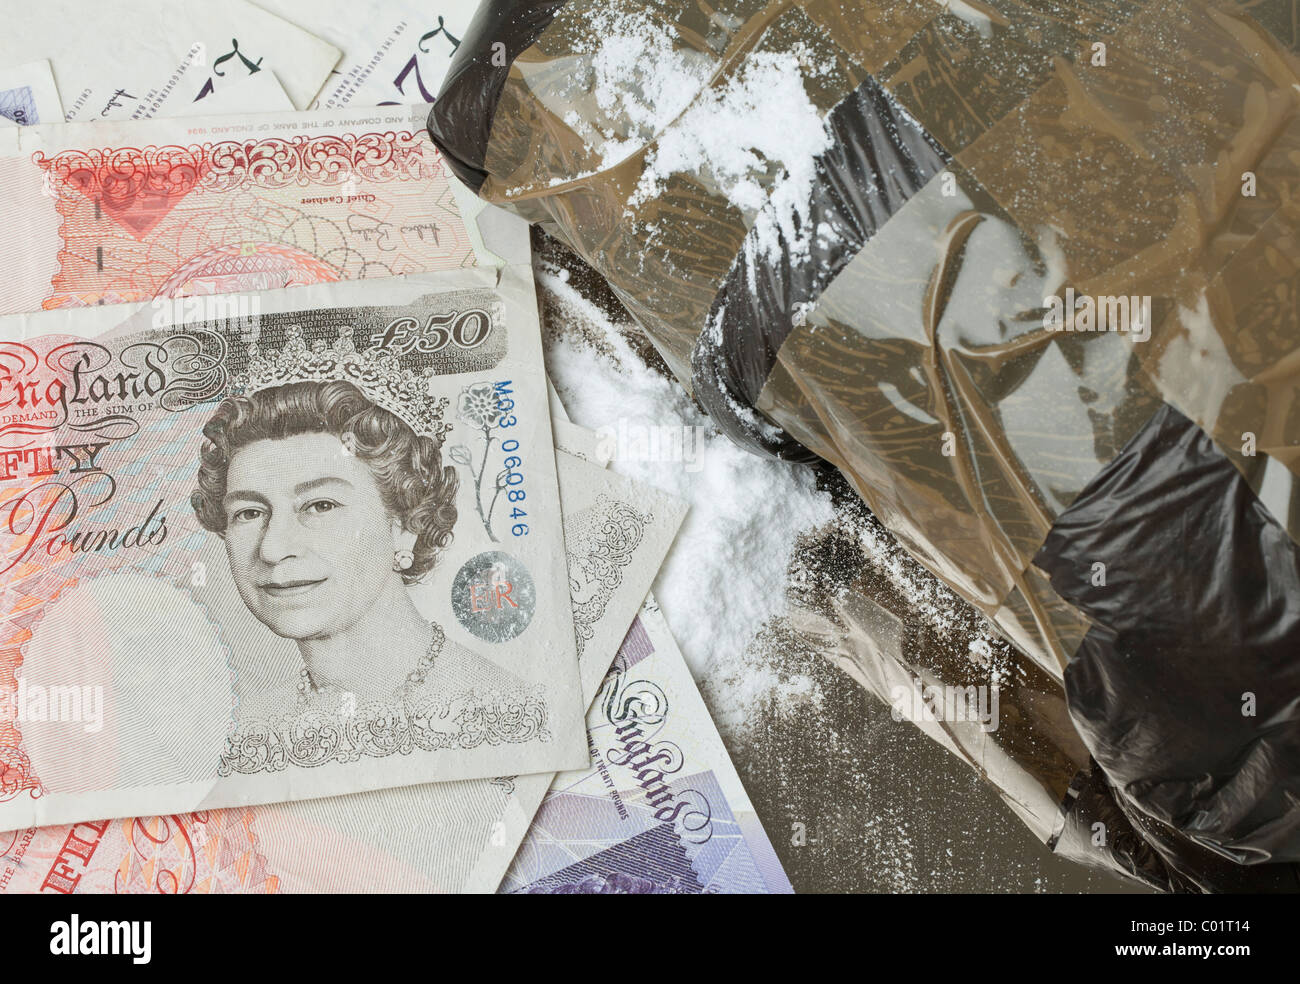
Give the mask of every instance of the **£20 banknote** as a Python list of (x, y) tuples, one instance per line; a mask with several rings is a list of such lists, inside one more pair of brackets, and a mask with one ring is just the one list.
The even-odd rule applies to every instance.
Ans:
[(735, 893), (786, 894), (794, 892), (754, 810), (657, 603), (650, 596), (624, 640), (587, 715), (591, 765), (556, 776), (499, 891), (536, 894), (674, 894)]
[(5, 31), (0, 32), (0, 68), (29, 61), (33, 52), (49, 58), (68, 119), (91, 121), (126, 120), (178, 115), (251, 78), (274, 75), (297, 107), (304, 109), (338, 62), (340, 51), (301, 27), (243, 0), (170, 0), (165, 6), (149, 0), (46, 0), (25, 6), (20, 19), (7, 14)]
[(21, 65), (5, 67), (0, 63), (0, 126), (29, 126), (47, 122), (55, 122), (62, 119), (61, 105), (48, 61), (40, 60)]

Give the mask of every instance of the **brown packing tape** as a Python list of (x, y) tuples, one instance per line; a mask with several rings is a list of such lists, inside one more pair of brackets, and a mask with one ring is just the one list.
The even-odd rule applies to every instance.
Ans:
[[(861, 69), (878, 70), (889, 87), (949, 149), (968, 148), (961, 159), (1026, 230), (1057, 223), (1069, 281), (1097, 294), (1141, 287), (1154, 280), (1184, 283), (1183, 303), (1195, 304), (1193, 268), (1220, 261), (1259, 224), (1254, 214), (1290, 199), (1296, 170), (1286, 153), (1261, 159), (1262, 194), (1229, 214), (1240, 227), (1209, 238), (1201, 216), (1223, 206), (1224, 188), (1207, 185), (1205, 173), (1224, 173), (1203, 149), (1232, 146), (1235, 105), (1242, 102), (1213, 60), (1235, 45), (1244, 52), (1227, 74), (1249, 70), (1275, 84), (1266, 99), (1278, 103), (1279, 81), (1291, 68), (1279, 47), (1258, 69), (1260, 29), (1200, 4), (1145, 4), (1104, 0), (1065, 4), (1046, 0), (968, 5), (935, 12), (932, 4), (818, 0), (798, 4), (749, 2), (715, 7), (685, 2), (646, 4), (661, 21), (675, 25), (681, 44), (712, 60), (714, 86), (752, 49), (835, 39), (846, 44), (839, 81), (822, 84), (818, 99), (827, 107), (852, 86)], [(623, 207), (644, 166), (645, 148), (620, 166), (587, 177), (599, 148), (589, 148), (554, 112), (577, 63), (587, 5), (570, 3), (514, 67), (494, 122), (485, 195), (547, 222), (597, 266), (658, 345), (681, 378), (689, 383), (689, 352), (749, 219), (738, 213), (708, 184), (679, 174), (667, 182), (663, 194), (629, 216)], [(1158, 132), (1173, 138), (1163, 154), (1134, 128), (1159, 112), (1166, 117)], [(1086, 57), (1094, 38), (1105, 38), (1115, 73), (1091, 72)], [(1188, 111), (1174, 113), (1161, 75), (1177, 70)], [(1159, 158), (1181, 159), (1205, 160), (1200, 174), (1173, 174)], [(1187, 58), (1188, 44), (1203, 34), (1210, 57)], [(1253, 4), (1277, 25), (1285, 3)], [(1106, 187), (1097, 176), (1106, 170), (1124, 177), (1117, 187)], [(1213, 112), (1195, 111), (1197, 100), (1218, 93)], [(1201, 185), (1194, 203), (1180, 179)]]
[(1281, 44), (1293, 52), (1300, 52), (1300, 0), (1240, 0), (1236, 3), (1224, 3), (1225, 8), (1236, 8), (1242, 13), (1251, 17), (1278, 39)]
[(1072, 57), (1089, 42), (1107, 38), (1147, 0), (1106, 0), (1078, 3), (1023, 3), (1012, 0), (994, 0), (981, 18), (955, 6), (925, 25), (878, 74), (879, 80), (951, 154), (958, 153), (1043, 86), (1057, 58)]
[(882, 67), (897, 55), (900, 45), (941, 13), (941, 8), (931, 0), (805, 0), (802, 5), (808, 17), (822, 28), (825, 35), (836, 40), (852, 60), (868, 73), (878, 75)]
[[(1080, 290), (1100, 295), (1103, 286), (1158, 289), (1184, 303), (1203, 282), (1195, 273), (1213, 274), (1205, 259), (1222, 261), (1229, 238), (1208, 249), (1216, 233), (1241, 209), (1257, 230), (1266, 210), (1294, 200), (1298, 177), (1270, 159), (1296, 116), (1297, 62), (1254, 24), (1202, 5), (1169, 2), (1151, 5), (1107, 41), (1105, 66), (1057, 60), (1049, 82), (958, 156), (960, 161), (1027, 231), (1053, 227), (1063, 234), (1067, 278)], [(1240, 195), (1241, 172), (1262, 165), (1267, 180), (1264, 196), (1249, 200)]]
[[(1067, 276), (1083, 294), (1102, 296), (1161, 292), (1166, 298), (1149, 344), (1135, 347), (1154, 388), (1232, 449), (1247, 431), (1260, 437), (1260, 449), (1294, 470), (1300, 466), (1300, 418), (1293, 407), (1300, 343), (1295, 324), (1297, 254), (1294, 227), (1300, 201), (1300, 69), (1296, 60), (1251, 20), (1211, 7), (1172, 3), (1151, 7), (1118, 32), (1108, 46), (1106, 68), (1060, 65), (1053, 81), (960, 158), (1025, 228), (1064, 227)], [(1141, 197), (1152, 185), (1169, 187), (1163, 227)], [(1028, 197), (1024, 180), (1008, 171), (1009, 161), (1043, 177), (1044, 194)], [(1111, 251), (1087, 247), (1109, 239)], [(1242, 194), (1249, 176), (1253, 195)]]
[[(1294, 321), (1261, 326), (1272, 347), (1237, 329), (1196, 334), (1186, 329), (1187, 309), (1208, 239), (1177, 218), (1230, 214), (1233, 201), (1201, 180), (1199, 200), (1193, 200), (1194, 181), (1226, 155), (1275, 175), (1281, 112), (1253, 122), (1247, 100), (1290, 91), (1285, 58), (1254, 65), (1259, 37), (1213, 9), (1175, 17), (1153, 7), (1115, 33), (1110, 50), (1126, 66), (1143, 52), (1147, 89), (1185, 47), (1177, 30), (1201, 31), (1213, 47), (1239, 51), (1231, 86), (1205, 57), (1179, 69), (1185, 89), (1216, 93), (1217, 121), (1187, 109), (1188, 121), (1161, 124), (1188, 133), (1175, 150), (1147, 151), (1145, 130), (1122, 114), (1139, 115), (1130, 80), (1055, 62), (1050, 81), (961, 155), (960, 188), (949, 200), (929, 186), (904, 207), (828, 289), (806, 325), (788, 338), (758, 405), (803, 440), (820, 431), (809, 446), (839, 463), (868, 502), (928, 566), (992, 616), (1045, 665), (1062, 664), (1077, 644), (1083, 620), (1026, 569), (1054, 516), (1165, 400), (1185, 406), (1208, 381), (1230, 380), (1236, 370), (1228, 346), (1266, 354), (1254, 395), (1271, 394), (1273, 403), (1232, 417), (1265, 434), (1265, 452), (1294, 461)], [(1097, 294), (1126, 293), (1143, 260), (1153, 267), (1140, 281), (1181, 285), (1187, 295), (1159, 303), (1151, 344), (1144, 349), (1112, 334), (1060, 335), (1023, 327), (1043, 298), (1072, 281)], [(974, 249), (972, 227), (991, 222), (1016, 231), (1058, 229), (1021, 249)], [(1040, 289), (1011, 304), (1009, 298), (958, 290), (961, 280), (1035, 282)], [(1295, 269), (1277, 248), (1252, 268), (1287, 277)], [(1143, 209), (1151, 186), (1164, 187), (1176, 208)], [(1180, 326), (1188, 339), (1212, 339), (1223, 356), (1206, 361), (1207, 345), (1168, 340)], [(1233, 141), (1242, 133), (1256, 133), (1254, 158)], [(962, 452), (944, 459), (940, 439), (951, 433)], [(992, 186), (1006, 213), (986, 198), (977, 204), (980, 186)], [(980, 269), (981, 255), (997, 256), (1003, 271)], [(936, 243), (936, 256), (916, 256), (915, 243)], [(1221, 406), (1199, 419), (1214, 433)], [(1271, 291), (1250, 290), (1251, 304), (1271, 297)], [(941, 322), (955, 306), (952, 328), (945, 334)], [(988, 337), (988, 327), (1001, 324), (1005, 338)], [(1059, 399), (1074, 388), (1086, 403)], [(1292, 200), (1284, 182), (1274, 200)], [(1283, 298), (1279, 318), (1296, 305)], [(876, 386), (861, 386), (864, 367)], [(1068, 613), (1059, 627), (1049, 612)]]
[[(994, 201), (961, 177), (947, 196), (943, 181), (933, 181), (906, 203), (828, 287), (802, 327), (790, 333), (759, 400), (759, 407), (809, 447), (838, 464), (873, 510), (925, 565), (1000, 624), (1004, 631), (1056, 677), (1088, 624), (1027, 569), (1055, 518), (1160, 404), (1145, 386), (1128, 345), (1115, 334), (1062, 334), (1039, 328), (1041, 302), (1060, 262), (1025, 240)], [(1062, 397), (1072, 392), (1087, 394), (1085, 402)]]
[[(1255, 455), (1267, 455), (1300, 476), (1300, 331), (1295, 318), (1300, 302), (1300, 250), (1294, 218), (1279, 211), (1229, 260), (1194, 305), (1175, 312), (1159, 346), (1144, 354), (1148, 369), (1165, 398), (1208, 431), (1232, 458), (1253, 439)], [(1288, 527), (1292, 537), (1300, 540), (1293, 522)]]

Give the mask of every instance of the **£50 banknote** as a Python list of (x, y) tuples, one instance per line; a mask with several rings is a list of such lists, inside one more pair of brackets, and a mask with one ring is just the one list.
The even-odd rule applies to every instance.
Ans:
[(0, 710), (0, 829), (314, 797), (410, 783), (555, 770), (586, 762), (583, 714), (536, 305), (527, 264), (245, 295), (156, 301), (120, 320), (123, 309), (74, 310), (0, 319)]
[(404, 106), (387, 108), (18, 127), (0, 130), (0, 265), (6, 276), (0, 291), (0, 313), (150, 300), (154, 297), (244, 291), (452, 269), (519, 259), (493, 240), (503, 219), (451, 177), (424, 130), (420, 112)]
[[(29, 829), (0, 835), (0, 892), (257, 893), (322, 891), (491, 892), (497, 889), (551, 781), (550, 773), (405, 787), (291, 803)], [(600, 679), (669, 548), (685, 509), (676, 501), (557, 450), (572, 612), (582, 652), (585, 679)]]

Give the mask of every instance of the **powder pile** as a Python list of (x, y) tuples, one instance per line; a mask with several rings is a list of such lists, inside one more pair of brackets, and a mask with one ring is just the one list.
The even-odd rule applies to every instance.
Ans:
[[(909, 609), (908, 621), (928, 623), (934, 636), (963, 651), (997, 678), (1004, 678), (1012, 651), (979, 614), (908, 554), (843, 483), (838, 506), (818, 486), (811, 468), (759, 457), (734, 445), (705, 417), (676, 381), (648, 368), (623, 331), (636, 332), (629, 323), (622, 326), (568, 283), (568, 271), (544, 262), (536, 267), (538, 284), (560, 311), (566, 330), (548, 340), (547, 367), (573, 421), (610, 436), (654, 429), (696, 429), (681, 441), (685, 452), (695, 451), (693, 463), (650, 456), (615, 457), (611, 469), (687, 500), (692, 508), (655, 584), (654, 591), (697, 679), (718, 673), (718, 663), (747, 666), (748, 684), (734, 695), (739, 705), (749, 704), (766, 682), (797, 701), (803, 686), (787, 677), (776, 681), (745, 652), (769, 618), (786, 614), (786, 588), (809, 579), (845, 591), (865, 568), (828, 569), (825, 555), (814, 544), (832, 533), (857, 545), (859, 561), (872, 571), (874, 580)], [(813, 530), (824, 531), (821, 537), (803, 536)]]
[[(761, 458), (734, 445), (707, 420), (678, 383), (648, 369), (607, 315), (570, 286), (561, 272), (544, 266), (537, 271), (539, 283), (561, 307), (567, 320), (584, 323), (581, 329), (550, 341), (546, 360), (555, 386), (574, 422), (605, 434), (642, 433), (652, 428), (693, 428), (683, 446), (694, 452), (692, 462), (616, 457), (610, 469), (656, 487), (689, 502), (691, 509), (652, 589), (696, 678), (703, 676), (712, 662), (736, 662), (764, 621), (785, 611), (786, 574), (796, 533), (834, 521), (830, 496), (817, 490), (814, 475), (809, 468)], [(581, 339), (594, 336), (603, 340), (604, 353)]]
[[(918, 628), (915, 643), (961, 654), (1003, 679), (1012, 653), (981, 616), (910, 557), (868, 511), (841, 475), (796, 468), (741, 452), (710, 429), (700, 451), (706, 466), (694, 474), (671, 462), (619, 460), (610, 467), (688, 499), (693, 508), (654, 590), (783, 865), (798, 889), (821, 891), (963, 891), (994, 892), (1116, 890), (1118, 882), (1050, 855), (967, 765), (906, 722), (893, 722), (889, 707), (825, 658), (786, 616), (790, 599), (862, 589)], [(569, 269), (573, 259), (543, 243), (535, 267), (545, 312), (548, 370), (574, 420), (596, 430), (619, 420), (706, 425), (695, 406), (624, 315), (590, 269)]]

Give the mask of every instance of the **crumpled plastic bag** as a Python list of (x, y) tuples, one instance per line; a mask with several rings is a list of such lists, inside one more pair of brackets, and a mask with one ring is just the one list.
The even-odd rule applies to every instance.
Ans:
[[(1016, 729), (963, 739), (945, 723), (933, 735), (980, 769), (1045, 841), (1058, 846), (1085, 789), (1104, 789), (1149, 845), (1145, 879), (1166, 888), (1300, 887), (1300, 598), (1297, 579), (1300, 452), (1300, 71), (1296, 0), (952, 0), (807, 0), (487, 2), (462, 43), (430, 118), (430, 132), (454, 171), (483, 197), (544, 225), (600, 271), (678, 377), (732, 437), (762, 454), (831, 461), (910, 553), (986, 616), (1024, 655), (1001, 700), (1025, 710)], [(830, 622), (809, 617), (849, 647), (857, 678), (880, 695), (919, 667), (888, 653), (849, 600)], [(936, 685), (969, 686), (985, 669), (975, 664), (928, 669)], [(1136, 865), (1104, 845), (1100, 862), (1133, 875)]]

